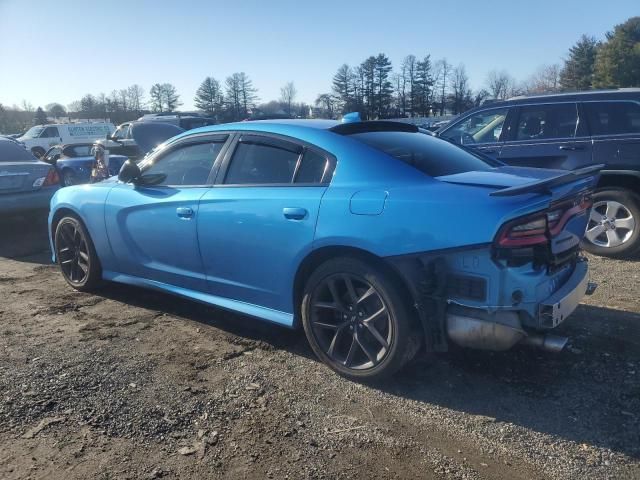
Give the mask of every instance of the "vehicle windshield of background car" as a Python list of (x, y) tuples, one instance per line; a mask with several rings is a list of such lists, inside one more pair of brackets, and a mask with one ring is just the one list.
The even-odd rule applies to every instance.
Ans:
[(388, 154), (412, 166), (428, 176), (435, 177), (472, 171), (484, 171), (489, 170), (495, 166), (486, 159), (461, 148), (447, 141), (421, 133), (390, 131), (379, 131), (349, 134), (349, 137), (356, 139)]
[(21, 137), (27, 139), (34, 138), (38, 138), (45, 128), (44, 126), (35, 126), (31, 128)]
[(503, 108), (480, 112), (470, 116), (452, 128), (441, 133), (441, 137), (463, 144), (486, 143), (490, 143), (499, 141), (503, 125), (507, 115), (508, 108)]

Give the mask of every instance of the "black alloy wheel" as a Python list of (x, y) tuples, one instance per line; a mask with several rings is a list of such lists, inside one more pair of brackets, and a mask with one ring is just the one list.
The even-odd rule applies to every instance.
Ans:
[(74, 288), (80, 290), (88, 290), (94, 287), (99, 283), (101, 274), (99, 262), (90, 238), (85, 228), (77, 218), (69, 216), (61, 219), (56, 228), (55, 235), (55, 241), (56, 257), (64, 278)]
[(405, 302), (396, 284), (383, 269), (354, 258), (333, 259), (320, 266), (309, 278), (302, 303), (302, 319), (307, 337), (315, 353), (334, 370), (348, 377), (356, 379), (371, 379), (384, 377), (396, 371), (415, 354), (420, 344), (419, 336), (412, 331)]

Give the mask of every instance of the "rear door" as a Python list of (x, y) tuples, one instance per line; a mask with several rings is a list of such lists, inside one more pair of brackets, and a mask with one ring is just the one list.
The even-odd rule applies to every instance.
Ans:
[(154, 156), (142, 165), (143, 176), (158, 175), (161, 181), (154, 185), (117, 184), (111, 190), (105, 204), (105, 222), (110, 244), (118, 263), (118, 272), (192, 290), (206, 291), (203, 267), (198, 246), (197, 231), (199, 200), (209, 189), (212, 182), (212, 168), (226, 141), (227, 136), (206, 136), (183, 141)]
[[(301, 259), (311, 250), (320, 202), (333, 172), (335, 160), (323, 151), (275, 136), (243, 133), (237, 136), (234, 148), (228, 152), (215, 185), (201, 198), (198, 222), (198, 237), (210, 292), (215, 295), (281, 312), (293, 313), (292, 284), (296, 269)], [(273, 321), (288, 323), (285, 318), (276, 313), (270, 317)]]
[(632, 170), (636, 171), (640, 169), (640, 103), (632, 101), (594, 101), (582, 103), (582, 107), (587, 117), (593, 140), (593, 157), (595, 163), (605, 163), (607, 170)]
[(540, 168), (567, 169), (571, 170), (591, 164), (592, 154), (591, 142), (586, 125), (585, 119), (579, 117), (578, 107), (575, 102), (527, 105), (518, 107), (514, 113), (514, 120), (500, 154), (499, 159), (508, 164), (516, 166), (526, 166)]
[(494, 159), (499, 157), (506, 132), (502, 130), (506, 123), (510, 108), (502, 107), (490, 108), (475, 112), (461, 119), (439, 134), (439, 136), (452, 141), (475, 149), (485, 154)]

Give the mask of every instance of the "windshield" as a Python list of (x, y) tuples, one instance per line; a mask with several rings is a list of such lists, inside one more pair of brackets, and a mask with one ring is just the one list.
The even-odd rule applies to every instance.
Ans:
[(374, 132), (355, 133), (348, 136), (386, 153), (410, 165), (429, 176), (434, 177), (449, 175), (471, 171), (482, 171), (489, 170), (495, 166), (483, 158), (445, 140), (439, 139), (423, 133), (396, 131), (378, 131)]
[(35, 126), (31, 128), (23, 135), (22, 139), (23, 138), (37, 138), (44, 131), (45, 127), (43, 126)]

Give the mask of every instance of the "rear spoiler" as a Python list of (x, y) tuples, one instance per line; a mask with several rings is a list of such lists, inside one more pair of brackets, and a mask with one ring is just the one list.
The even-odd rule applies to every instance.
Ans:
[(542, 180), (536, 181), (526, 184), (518, 186), (510, 187), (495, 191), (488, 194), (491, 196), (512, 196), (530, 193), (550, 193), (550, 188), (569, 183), (598, 174), (605, 166), (603, 163), (574, 170), (571, 170), (557, 176)]

